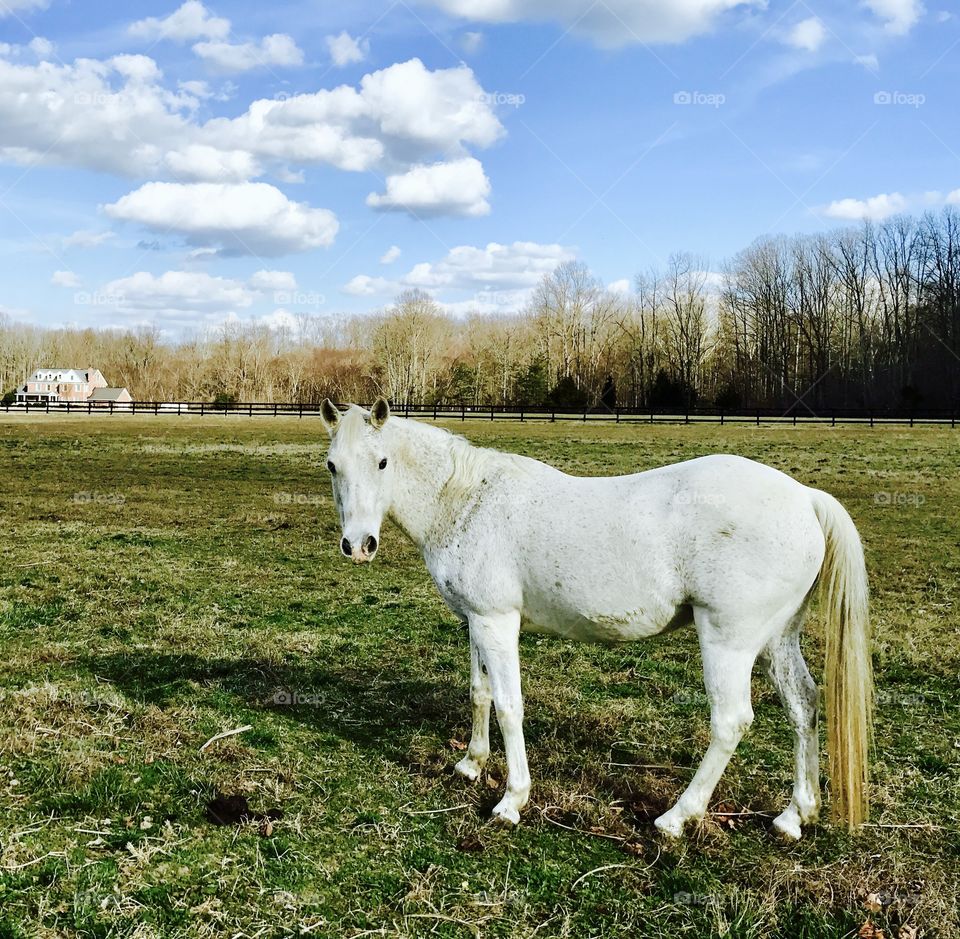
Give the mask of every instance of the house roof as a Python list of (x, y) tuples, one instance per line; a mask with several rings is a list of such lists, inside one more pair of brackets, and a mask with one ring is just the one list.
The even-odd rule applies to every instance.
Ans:
[(94, 401), (118, 401), (124, 393), (129, 394), (126, 388), (115, 388), (106, 387), (95, 389), (87, 400)]
[(35, 371), (28, 381), (58, 381), (74, 383), (87, 383), (87, 370), (64, 368), (40, 368)]

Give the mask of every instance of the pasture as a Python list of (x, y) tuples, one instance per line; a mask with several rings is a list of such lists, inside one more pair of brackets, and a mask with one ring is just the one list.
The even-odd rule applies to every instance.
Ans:
[[(498, 730), (487, 777), (473, 786), (451, 772), (470, 733), (466, 632), (443, 607), (415, 550), (388, 524), (374, 565), (355, 568), (340, 556), (319, 419), (10, 417), (0, 425), (4, 555), (0, 580), (0, 937), (397, 936), (889, 937), (960, 935), (960, 770), (958, 595), (960, 591), (960, 432), (941, 429), (450, 423), (475, 442), (523, 453), (577, 474), (631, 472), (711, 452), (734, 452), (771, 464), (842, 499), (863, 534), (872, 584), (877, 703), (872, 823), (851, 836), (825, 823), (810, 827), (797, 845), (778, 841), (769, 824), (789, 798), (792, 737), (773, 689), (754, 676), (755, 723), (720, 782), (707, 820), (677, 845), (656, 838), (651, 821), (684, 788), (708, 740), (708, 720), (694, 632), (618, 647), (585, 646), (526, 635), (521, 642), (532, 794), (521, 825), (511, 832), (487, 823), (504, 781)], [(216, 794), (245, 795), (253, 812), (281, 811), (284, 817), (217, 826), (205, 809)], [(812, 672), (822, 676), (822, 645), (815, 613), (803, 644)], [(199, 748), (212, 736), (247, 725), (250, 729)]]

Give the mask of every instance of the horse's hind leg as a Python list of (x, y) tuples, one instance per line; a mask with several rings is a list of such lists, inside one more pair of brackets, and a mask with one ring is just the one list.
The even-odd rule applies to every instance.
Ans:
[(814, 821), (818, 815), (820, 803), (819, 770), (819, 744), (817, 726), (818, 695), (816, 685), (809, 672), (801, 652), (799, 642), (799, 629), (803, 616), (801, 612), (785, 633), (770, 642), (761, 655), (761, 663), (779, 695), (795, 735), (795, 777), (791, 803), (774, 821), (775, 828), (785, 836), (795, 840), (801, 837), (801, 824)]
[(711, 710), (711, 741), (702, 761), (692, 780), (675, 805), (655, 821), (656, 827), (667, 836), (680, 837), (686, 820), (703, 818), (714, 789), (741, 738), (752, 723), (753, 713), (751, 702), (751, 673), (759, 650), (730, 645), (710, 621), (710, 614), (699, 608), (695, 612), (702, 653), (705, 686)]

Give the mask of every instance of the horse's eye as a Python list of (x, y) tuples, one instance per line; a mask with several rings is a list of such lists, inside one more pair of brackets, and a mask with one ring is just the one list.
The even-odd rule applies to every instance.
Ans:
[(379, 468), (380, 470), (384, 470), (386, 468), (387, 464), (387, 458), (383, 458), (379, 463)]
[(332, 475), (336, 475), (336, 468), (333, 462), (328, 460), (327, 463), (327, 467), (329, 471)]

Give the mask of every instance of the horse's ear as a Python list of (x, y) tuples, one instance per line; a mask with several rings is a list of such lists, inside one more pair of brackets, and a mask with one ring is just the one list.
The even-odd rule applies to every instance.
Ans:
[(341, 417), (340, 413), (336, 406), (327, 398), (322, 401), (320, 411), (321, 419), (329, 435), (332, 437), (340, 423)]
[(372, 406), (371, 411), (370, 423), (374, 429), (379, 429), (383, 427), (390, 415), (390, 410), (388, 402), (382, 397), (379, 397)]

